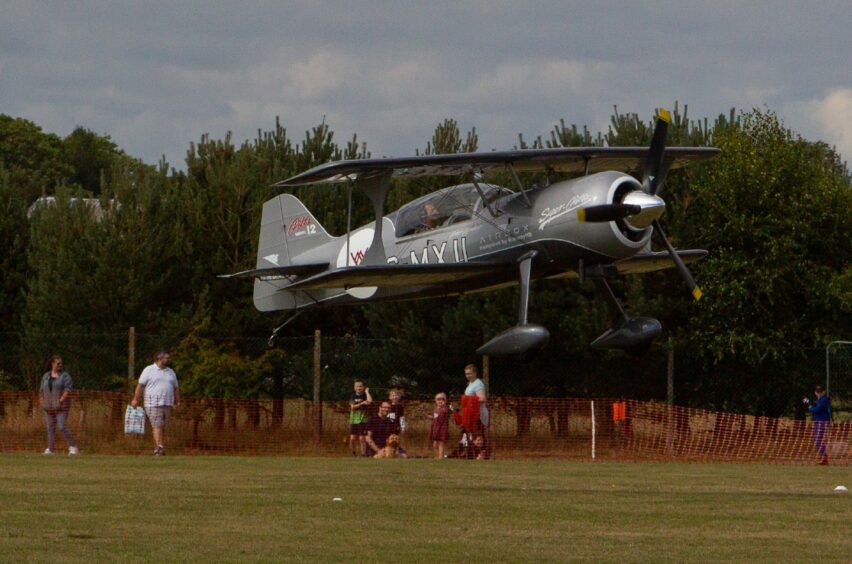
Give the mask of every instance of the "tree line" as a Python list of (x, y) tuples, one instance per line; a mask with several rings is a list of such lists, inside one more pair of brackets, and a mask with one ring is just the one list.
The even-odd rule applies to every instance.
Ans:
[[(254, 310), (249, 283), (218, 280), (214, 275), (254, 268), (261, 204), (279, 193), (272, 183), (332, 160), (370, 157), (367, 145), (355, 136), (339, 144), (324, 119), (296, 142), (276, 118), (273, 128), (237, 145), (229, 135), (217, 140), (205, 135), (187, 149), (184, 172), (162, 161), (152, 166), (126, 154), (110, 138), (79, 127), (62, 139), (29, 121), (0, 115), (0, 268), (0, 386), (23, 389), (33, 385), (26, 375), (39, 370), (35, 360), (55, 351), (80, 358), (80, 385), (92, 389), (117, 389), (126, 385), (126, 330), (131, 325), (154, 346), (173, 348), (186, 393), (232, 398), (310, 394), (294, 375), (310, 369), (308, 346), (268, 349), (257, 345), (281, 319)], [(676, 247), (708, 249), (709, 257), (691, 267), (705, 295), (694, 304), (674, 271), (623, 278), (612, 286), (630, 312), (660, 318), (665, 333), (648, 355), (637, 359), (618, 352), (592, 352), (587, 345), (610, 325), (609, 312), (592, 285), (561, 281), (537, 281), (531, 297), (530, 319), (551, 328), (551, 342), (533, 359), (491, 359), (492, 390), (505, 395), (557, 395), (598, 394), (642, 398), (658, 397), (669, 348), (678, 362), (675, 398), (684, 405), (725, 409), (744, 409), (774, 415), (791, 410), (794, 402), (822, 373), (818, 353), (829, 341), (852, 337), (852, 193), (848, 169), (834, 149), (791, 132), (772, 111), (759, 109), (697, 120), (676, 105), (667, 143), (671, 146), (715, 146), (723, 149), (720, 158), (671, 173), (666, 181), (667, 212), (662, 222)], [(315, 329), (340, 340), (333, 352), (336, 387), (327, 393), (344, 394), (353, 373), (372, 378), (375, 386), (401, 384), (423, 393), (457, 388), (460, 369), (480, 343), (516, 322), (517, 289), (454, 298), (309, 311), (288, 326), (288, 336), (311, 335)], [(654, 121), (615, 109), (606, 133), (560, 121), (550, 132), (530, 140), (518, 135), (515, 148), (586, 146), (647, 146), (650, 142)], [(347, 192), (335, 187), (302, 187), (291, 189), (333, 235), (346, 232)], [(477, 130), (461, 132), (455, 120), (442, 121), (418, 155), (478, 150)], [(396, 181), (386, 212), (454, 180), (434, 178)], [(369, 201), (356, 191), (353, 195), (353, 225), (369, 222), (372, 216)], [(512, 186), (505, 173), (494, 173), (487, 181)], [(54, 203), (31, 206), (41, 196), (54, 196)], [(544, 176), (530, 175), (527, 182), (545, 182)], [(97, 199), (98, 212), (82, 198)]]

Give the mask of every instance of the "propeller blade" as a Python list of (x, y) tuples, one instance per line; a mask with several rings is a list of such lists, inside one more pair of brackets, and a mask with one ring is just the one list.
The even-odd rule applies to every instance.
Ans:
[(671, 122), (671, 114), (666, 110), (661, 108), (659, 111), (655, 129), (643, 172), (642, 184), (643, 190), (647, 193), (654, 195), (658, 192), (664, 181), (669, 167), (663, 161), (668, 124)]
[(642, 210), (641, 206), (637, 205), (621, 204), (606, 204), (604, 205), (592, 206), (585, 208), (578, 208), (577, 215), (579, 221), (592, 223), (613, 221), (631, 216), (638, 215)]
[(654, 220), (653, 225), (655, 232), (659, 237), (686, 283), (692, 295), (696, 301), (700, 300), (702, 293), (688, 269), (683, 261), (669, 242), (658, 220)]

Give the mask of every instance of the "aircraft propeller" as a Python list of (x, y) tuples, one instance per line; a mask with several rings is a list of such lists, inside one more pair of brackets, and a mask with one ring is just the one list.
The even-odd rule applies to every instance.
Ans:
[(577, 212), (578, 218), (580, 222), (607, 222), (632, 216), (638, 215), (642, 210), (641, 206), (637, 205), (621, 204), (608, 204), (604, 205), (592, 206), (585, 208), (579, 208)]
[[(669, 242), (659, 222), (658, 218), (665, 209), (665, 205), (659, 194), (662, 190), (671, 163), (665, 161), (665, 144), (668, 126), (671, 120), (670, 112), (664, 109), (660, 109), (642, 176), (642, 189), (644, 195), (637, 191), (629, 194), (624, 200), (632, 199), (635, 203), (614, 203), (577, 209), (578, 220), (582, 222), (606, 222), (624, 219), (634, 227), (641, 229), (652, 225), (656, 236), (666, 249), (696, 301), (703, 295), (685, 264)], [(638, 216), (632, 221), (628, 218)]]
[(652, 224), (654, 228), (654, 232), (658, 237), (661, 242), (666, 248), (670, 256), (688, 287), (693, 297), (697, 301), (701, 298), (702, 293), (684, 262), (677, 253), (668, 240), (658, 220), (654, 220)]
[(664, 161), (665, 147), (668, 125), (671, 120), (670, 112), (661, 108), (659, 111), (658, 117), (646, 161), (642, 179), (642, 187), (645, 192), (652, 195), (657, 195), (661, 189), (668, 171), (669, 166)]
[[(668, 126), (671, 120), (670, 112), (661, 108), (658, 117), (643, 175), (642, 184), (643, 190), (652, 196), (657, 196), (661, 192), (670, 165), (664, 161), (665, 143)], [(670, 243), (657, 218), (652, 223), (655, 234), (666, 249), (688, 287), (692, 295), (697, 302), (703, 294), (685, 264)]]

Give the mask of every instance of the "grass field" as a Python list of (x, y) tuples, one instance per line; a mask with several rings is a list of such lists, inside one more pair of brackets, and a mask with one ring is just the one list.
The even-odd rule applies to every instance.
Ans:
[(838, 483), (852, 487), (850, 468), (754, 465), (573, 463), (549, 461), (494, 461), (372, 460), (308, 458), (81, 456), (0, 455), (0, 561), (262, 561), (281, 560), (314, 561), (525, 561), (593, 560), (598, 561), (848, 561), (852, 556), (852, 495), (832, 492)]

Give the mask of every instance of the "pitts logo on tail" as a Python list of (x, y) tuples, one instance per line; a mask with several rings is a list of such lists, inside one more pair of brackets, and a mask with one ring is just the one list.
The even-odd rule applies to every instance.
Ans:
[(288, 228), (287, 233), (288, 237), (297, 237), (305, 235), (312, 235), (316, 233), (316, 226), (313, 222), (310, 216), (301, 216), (292, 220)]

